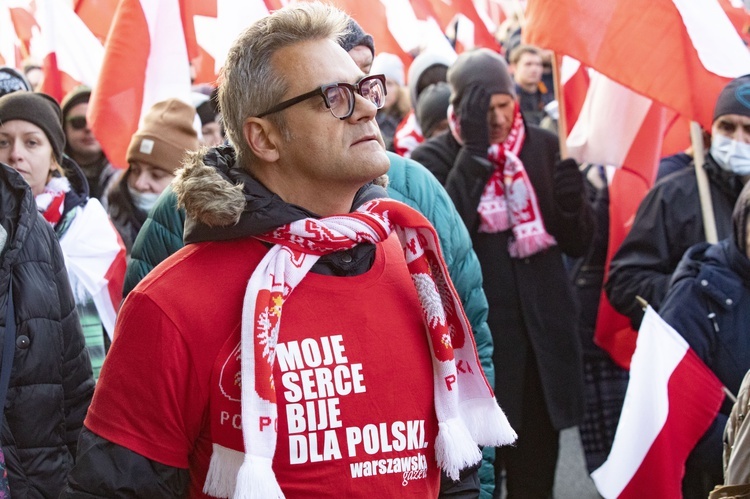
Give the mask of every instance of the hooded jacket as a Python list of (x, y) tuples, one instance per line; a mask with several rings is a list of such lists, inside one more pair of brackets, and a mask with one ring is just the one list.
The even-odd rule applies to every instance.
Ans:
[(92, 372), (60, 247), (52, 228), (38, 213), (30, 188), (18, 173), (4, 165), (0, 165), (0, 222), (7, 236), (0, 260), (0, 300), (3, 312), (0, 320), (5, 328), (5, 312), (8, 302), (8, 285), (12, 275), (16, 330), (15, 354), (7, 397), (4, 402), (5, 416), (1, 437), (13, 497), (56, 497), (63, 487), (76, 455), (76, 443), (94, 388)]
[[(214, 241), (229, 241), (263, 233), (279, 226), (301, 218), (318, 216), (301, 207), (289, 204), (268, 190), (244, 170), (235, 165), (234, 151), (230, 146), (225, 146), (192, 154), (184, 171), (174, 183), (174, 191), (184, 206), (187, 215), (184, 234), (186, 244)], [(136, 489), (136, 495), (146, 497), (183, 494), (188, 482), (187, 470), (161, 465), (120, 446), (107, 441), (85, 428), (81, 440), (79, 464), (71, 475), (69, 488), (63, 497), (111, 496), (118, 491)], [(360, 244), (349, 250), (323, 256), (313, 268), (312, 272), (341, 276), (356, 275), (369, 269), (375, 255), (375, 246), (371, 244)], [(369, 183), (357, 193), (352, 209), (371, 199), (386, 196), (383, 188)], [(93, 468), (106, 471), (104, 479), (100, 472), (95, 478), (89, 474)], [(119, 472), (124, 468), (133, 470), (133, 474)], [(179, 254), (170, 259), (179, 258)]]

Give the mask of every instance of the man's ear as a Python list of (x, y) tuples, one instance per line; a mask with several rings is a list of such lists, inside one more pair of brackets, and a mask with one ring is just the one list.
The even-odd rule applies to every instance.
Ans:
[(281, 136), (277, 127), (267, 120), (262, 118), (251, 117), (246, 120), (243, 125), (243, 133), (244, 139), (255, 156), (263, 161), (271, 163), (277, 161), (279, 157), (279, 147)]

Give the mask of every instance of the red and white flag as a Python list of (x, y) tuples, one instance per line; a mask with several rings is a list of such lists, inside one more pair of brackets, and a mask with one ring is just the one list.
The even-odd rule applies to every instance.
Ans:
[(170, 98), (178, 98), (189, 103), (191, 87), (186, 32), (183, 26), (182, 3), (178, 0), (122, 0), (116, 12), (105, 48), (104, 58), (98, 83), (93, 91), (88, 112), (88, 120), (108, 159), (116, 166), (122, 168), (127, 166), (126, 153), (132, 134), (137, 130), (140, 118), (154, 103)]
[[(84, 207), (77, 207), (78, 212), (60, 242), (62, 248), (72, 287), (75, 293), (80, 286), (91, 296), (103, 325), (112, 340), (116, 317), (122, 298), (122, 291), (127, 263), (125, 247), (119, 235), (99, 201), (91, 198)], [(101, 229), (106, 226), (108, 230)]]
[(681, 497), (681, 484), (687, 457), (714, 420), (724, 398), (722, 383), (699, 358), (684, 339), (652, 309), (648, 307), (638, 335), (637, 346), (631, 362), (630, 378), (621, 415), (610, 454), (606, 462), (591, 475), (600, 494), (606, 499), (614, 498)]
[[(628, 232), (639, 203), (652, 184), (666, 133), (675, 121), (675, 114), (698, 122), (706, 129), (710, 129), (715, 101), (722, 88), (733, 78), (750, 72), (750, 55), (717, 0), (613, 0), (606, 2), (587, 0), (529, 0), (526, 13), (525, 41), (572, 57), (609, 78), (612, 82), (599, 78), (602, 88), (589, 89), (600, 94), (598, 99), (580, 114), (594, 124), (588, 126), (591, 140), (582, 141), (578, 130), (571, 131), (573, 146), (579, 146), (579, 160), (620, 166), (610, 186), (610, 232), (608, 262)], [(620, 366), (628, 367), (635, 344), (635, 334), (626, 318), (617, 313), (602, 293), (595, 340)], [(597, 130), (608, 132), (595, 138)]]
[(676, 111), (710, 129), (714, 104), (722, 88), (732, 79), (750, 72), (750, 54), (724, 11), (716, 0), (612, 0), (605, 2), (590, 0), (528, 0), (524, 38), (528, 42), (573, 57), (617, 82)]
[(40, 33), (31, 39), (31, 54), (42, 61), (43, 79), (38, 90), (53, 97), (59, 102), (70, 91), (80, 84), (95, 87), (101, 66), (104, 53), (102, 44), (73, 10), (68, 3), (57, 0), (36, 0), (36, 19), (39, 25)]

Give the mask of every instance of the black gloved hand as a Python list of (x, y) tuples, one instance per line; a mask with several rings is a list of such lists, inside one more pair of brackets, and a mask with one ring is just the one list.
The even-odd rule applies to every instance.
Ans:
[(489, 146), (489, 136), (488, 113), (491, 96), (483, 87), (474, 85), (467, 88), (459, 103), (456, 112), (458, 117), (461, 135), (464, 145), (472, 154), (483, 157), (486, 157)]
[(554, 188), (553, 186), (554, 198), (557, 203), (564, 211), (571, 212), (577, 211), (581, 206), (584, 200), (584, 186), (583, 177), (575, 160), (569, 158), (561, 161), (556, 164), (553, 176)]

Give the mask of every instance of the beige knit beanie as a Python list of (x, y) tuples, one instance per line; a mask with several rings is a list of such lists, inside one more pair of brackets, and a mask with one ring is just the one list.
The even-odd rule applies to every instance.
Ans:
[(181, 167), (181, 163), (186, 151), (198, 149), (199, 143), (196, 130), (192, 127), (197, 112), (195, 108), (178, 99), (171, 99), (154, 104), (145, 117), (143, 123), (133, 136), (127, 151), (127, 159), (128, 163), (135, 161), (145, 162), (170, 173)]

